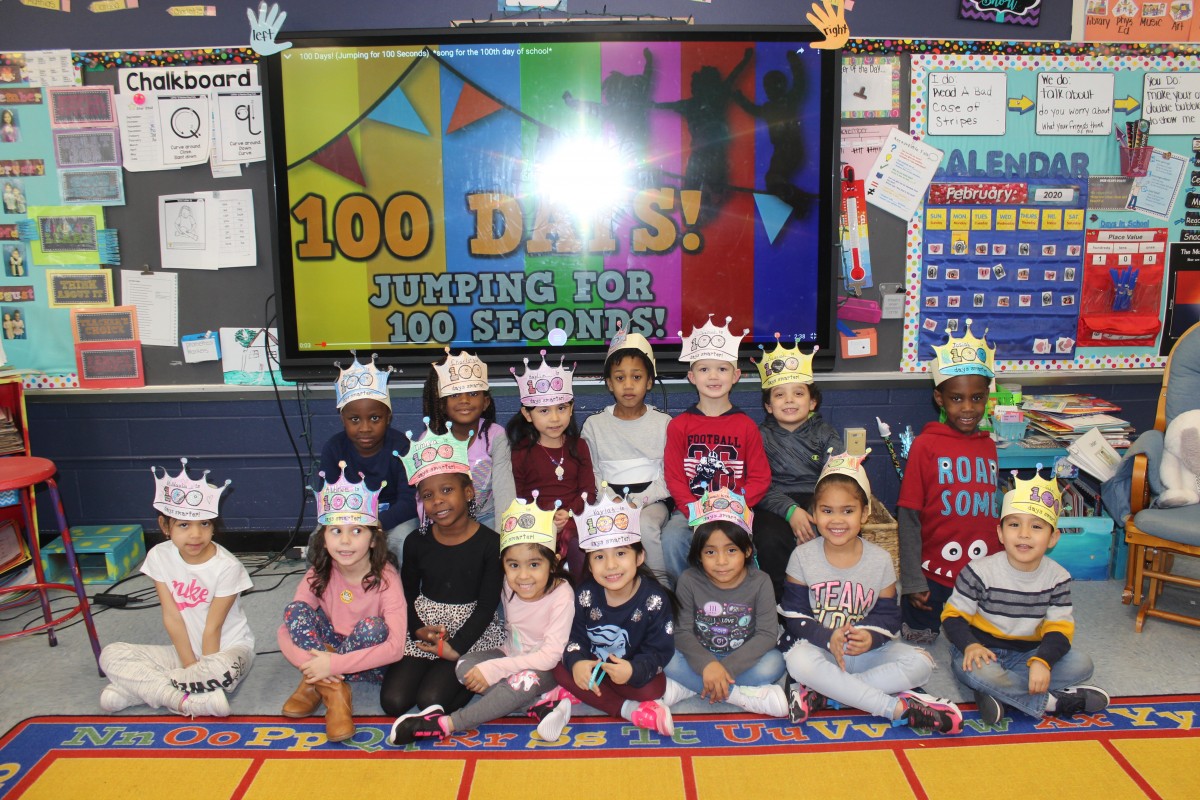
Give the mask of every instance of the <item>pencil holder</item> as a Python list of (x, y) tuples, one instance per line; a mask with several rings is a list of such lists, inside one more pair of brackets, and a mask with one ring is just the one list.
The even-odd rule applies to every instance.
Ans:
[(1143, 177), (1148, 173), (1153, 147), (1149, 146), (1129, 147), (1124, 144), (1119, 144), (1120, 156), (1120, 166), (1121, 174), (1126, 177)]

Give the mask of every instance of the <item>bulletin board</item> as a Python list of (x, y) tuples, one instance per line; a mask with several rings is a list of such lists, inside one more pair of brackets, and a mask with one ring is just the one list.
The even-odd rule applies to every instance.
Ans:
[[(104, 229), (115, 230), (120, 252), (118, 264), (101, 264), (85, 259), (66, 264), (37, 264), (32, 243), (16, 239), (16, 225), (28, 215), (14, 204), (0, 209), (0, 313), (20, 313), (24, 323), (18, 335), (3, 341), (9, 364), (34, 371), (25, 381), (30, 388), (69, 388), (79, 385), (70, 320), (71, 305), (51, 303), (51, 286), (85, 276), (110, 293), (108, 305), (120, 305), (120, 271), (150, 269), (152, 273), (162, 274), (158, 232), (158, 196), (167, 194), (244, 189), (253, 191), (257, 254), (257, 266), (215, 270), (168, 270), (178, 277), (178, 334), (215, 333), (222, 327), (262, 327), (273, 310), (268, 301), (272, 293), (272, 262), (265, 162), (243, 164), (241, 176), (215, 179), (207, 165), (137, 173), (115, 167), (115, 181), (121, 190), (121, 202), (100, 208)], [(0, 81), (0, 90), (8, 99), (38, 102), (0, 103), (0, 108), (12, 108), (18, 130), (13, 141), (0, 142), (0, 170), (4, 163), (30, 166), (30, 174), (0, 178), (21, 187), (26, 207), (59, 206), (63, 199), (58, 160), (53, 149), (45, 90)], [(216, 48), (196, 51), (74, 52), (74, 62), (81, 67), (84, 87), (116, 86), (120, 69), (205, 64), (243, 64), (256, 71), (256, 55), (247, 48)], [(174, 346), (141, 345), (145, 384), (221, 384), (224, 379), (220, 361), (184, 363), (178, 343)]]

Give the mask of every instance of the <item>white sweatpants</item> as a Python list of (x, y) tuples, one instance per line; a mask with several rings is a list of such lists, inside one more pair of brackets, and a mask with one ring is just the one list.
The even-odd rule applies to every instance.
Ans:
[(184, 669), (174, 645), (144, 645), (118, 642), (107, 645), (101, 650), (100, 663), (110, 682), (125, 694), (135, 697), (154, 708), (166, 707), (177, 712), (185, 694), (198, 694), (216, 690), (232, 691), (248, 673), (254, 657), (253, 648), (246, 646), (236, 646), (211, 655), (203, 656), (193, 665)]

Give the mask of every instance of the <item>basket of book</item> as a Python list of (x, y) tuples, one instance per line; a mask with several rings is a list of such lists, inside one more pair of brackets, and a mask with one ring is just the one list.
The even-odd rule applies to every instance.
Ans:
[(864, 540), (868, 541), (882, 548), (891, 556), (898, 581), (899, 575), (898, 522), (881, 502), (872, 495), (869, 518), (862, 528), (860, 534)]

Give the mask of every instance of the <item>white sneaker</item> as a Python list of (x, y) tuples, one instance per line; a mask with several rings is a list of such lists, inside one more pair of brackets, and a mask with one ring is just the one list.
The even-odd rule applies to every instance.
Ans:
[(696, 692), (692, 691), (681, 684), (667, 677), (665, 691), (661, 701), (664, 705), (670, 707), (687, 698), (695, 696)]
[(110, 712), (116, 712), (142, 703), (142, 699), (126, 692), (114, 684), (109, 684), (102, 691), (100, 697), (100, 704), (103, 710)]
[(189, 694), (181, 704), (181, 714), (192, 717), (203, 716), (226, 717), (230, 715), (230, 705), (223, 689), (215, 689), (204, 693)]
[(780, 718), (789, 716), (789, 709), (787, 693), (779, 686), (772, 684), (763, 686), (751, 686), (747, 687), (736, 685), (729, 693), (728, 702), (750, 712), (772, 717)]
[(545, 742), (555, 742), (560, 737), (564, 728), (571, 719), (572, 711), (572, 702), (568, 699), (561, 699), (552, 711), (542, 714), (533, 712), (540, 718), (536, 729), (539, 736)]

